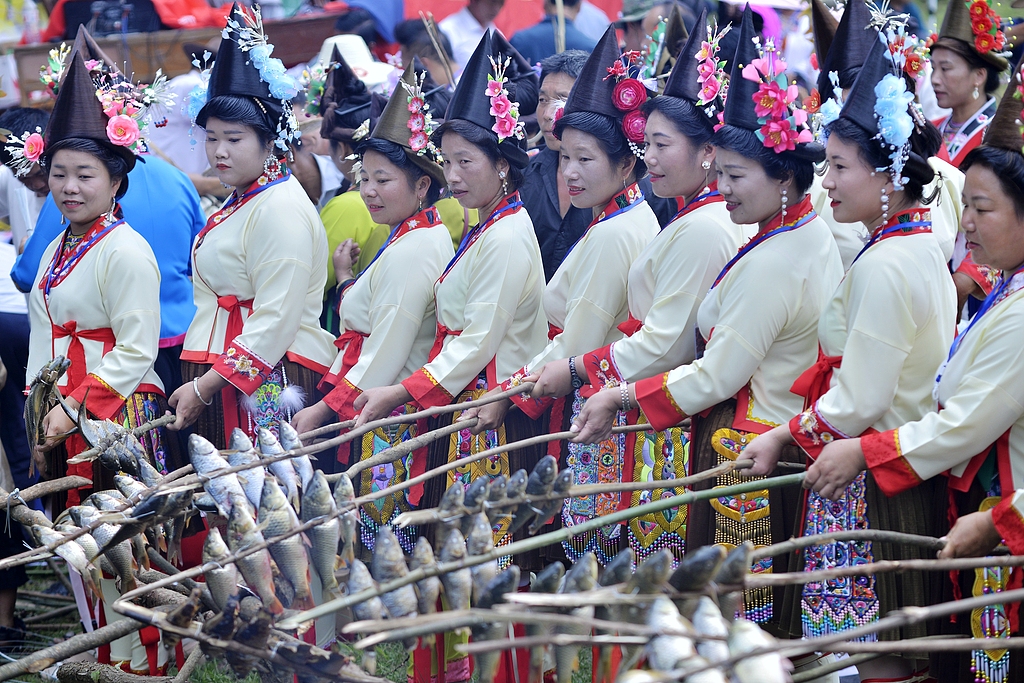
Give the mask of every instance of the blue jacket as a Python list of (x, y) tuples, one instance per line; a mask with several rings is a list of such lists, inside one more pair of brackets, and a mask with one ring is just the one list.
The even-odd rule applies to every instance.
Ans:
[[(156, 157), (148, 156), (138, 162), (129, 174), (129, 188), (120, 203), (127, 223), (148, 241), (154, 253), (160, 270), (161, 346), (180, 345), (195, 313), (191, 278), (191, 248), (194, 239), (206, 222), (195, 187), (185, 174), (170, 164)], [(37, 275), (42, 256), (48, 246), (66, 227), (61, 223), (62, 217), (52, 198), (48, 196), (41, 210), (34, 230), (11, 272), (12, 280), (21, 291), (29, 292)]]
[[(548, 15), (536, 25), (519, 31), (513, 36), (510, 42), (513, 47), (532, 65), (556, 53), (555, 46), (555, 28), (556, 16)], [(565, 23), (565, 46), (567, 50), (576, 49), (592, 52), (597, 43), (574, 27), (571, 21), (567, 19)]]

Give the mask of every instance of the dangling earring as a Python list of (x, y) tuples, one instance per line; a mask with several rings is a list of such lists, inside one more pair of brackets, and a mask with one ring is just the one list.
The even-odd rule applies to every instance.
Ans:
[(116, 201), (116, 197), (112, 199), (111, 206), (109, 210), (106, 215), (106, 222), (113, 222), (115, 219)]
[(419, 197), (419, 203), (418, 207), (420, 211), (421, 210), (423, 209), (423, 197)]
[(66, 225), (67, 223), (66, 215), (65, 217), (62, 213), (61, 220), (61, 225)]
[(975, 86), (973, 90), (972, 95), (973, 99), (977, 100), (980, 96), (979, 90), (978, 86)]
[(709, 160), (705, 160), (701, 163), (701, 167), (705, 170), (705, 189), (709, 187), (709, 171), (711, 164)]
[(280, 162), (276, 156), (271, 152), (265, 160), (263, 168), (264, 168), (264, 174), (270, 182), (278, 179), (282, 176)]
[(786, 188), (781, 188), (781, 197), (782, 201), (781, 206), (781, 214), (783, 225), (785, 222), (787, 211), (788, 201), (787, 190)]
[(506, 172), (501, 170), (498, 175), (502, 182), (502, 190), (503, 196), (508, 194), (508, 189), (507, 185)]
[(884, 225), (888, 222), (889, 210), (889, 196), (884, 188), (883, 188), (881, 192), (882, 221), (882, 225)]

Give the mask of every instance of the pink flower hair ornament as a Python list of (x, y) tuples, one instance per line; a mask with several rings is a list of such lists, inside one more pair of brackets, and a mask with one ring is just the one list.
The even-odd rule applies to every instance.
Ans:
[(511, 60), (507, 56), (503, 62), (496, 61), (493, 57), (489, 57), (492, 68), (492, 72), (488, 76), (488, 83), (485, 89), (485, 93), (490, 102), (490, 115), (496, 118), (491, 130), (497, 135), (499, 144), (508, 138), (525, 139), (525, 125), (520, 121), (519, 104), (509, 98), (509, 92), (506, 87), (508, 81), (505, 75), (506, 70)]
[(411, 150), (419, 156), (429, 155), (436, 163), (441, 164), (441, 153), (430, 139), (435, 127), (430, 108), (423, 94), (423, 84), (426, 77), (426, 72), (414, 74), (414, 81), (411, 85), (403, 79), (398, 81), (407, 94), (407, 109), (410, 115), (406, 125), (410, 132), (408, 143)]
[(808, 112), (801, 107), (797, 85), (789, 83), (786, 74), (787, 63), (777, 54), (773, 40), (769, 39), (763, 47), (757, 37), (753, 39), (760, 56), (741, 69), (743, 79), (759, 83), (759, 88), (752, 96), (760, 127), (755, 133), (764, 146), (777, 153), (794, 150), (797, 144), (814, 142), (814, 137), (808, 122)]
[(707, 116), (714, 117), (726, 95), (728, 87), (728, 77), (725, 71), (726, 61), (717, 59), (720, 48), (720, 41), (732, 28), (731, 24), (727, 24), (724, 29), (717, 30), (717, 23), (707, 25), (707, 40), (702, 41), (701, 50), (694, 56), (698, 63), (698, 82), (700, 86), (699, 98), (696, 103), (698, 107), (702, 108)]

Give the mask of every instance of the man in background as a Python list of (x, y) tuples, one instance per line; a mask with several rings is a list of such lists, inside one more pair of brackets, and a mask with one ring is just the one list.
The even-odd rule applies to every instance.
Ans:
[(454, 60), (459, 64), (466, 65), (486, 30), (495, 30), (494, 21), (503, 7), (505, 0), (469, 0), (467, 6), (443, 19), (438, 24), (439, 29), (446, 35), (452, 46)]
[[(418, 58), (429, 73), (432, 80), (438, 85), (445, 85), (454, 88), (455, 83), (451, 83), (443, 64), (443, 59), (432, 42), (421, 19), (410, 19), (400, 22), (394, 29), (395, 39), (399, 43), (403, 65), (410, 63), (413, 58)], [(461, 65), (452, 57), (452, 46), (446, 35), (442, 32), (437, 33), (438, 42), (448, 59), (452, 74), (457, 78), (461, 71)]]
[[(557, 16), (557, 6), (555, 0), (544, 0), (545, 17), (534, 26), (518, 31), (512, 38), (510, 42), (530, 64), (535, 64), (556, 53), (555, 36), (558, 27)], [(581, 0), (563, 0), (565, 33), (565, 50), (580, 50), (588, 52), (593, 50), (596, 42), (575, 28), (574, 21), (579, 11)]]

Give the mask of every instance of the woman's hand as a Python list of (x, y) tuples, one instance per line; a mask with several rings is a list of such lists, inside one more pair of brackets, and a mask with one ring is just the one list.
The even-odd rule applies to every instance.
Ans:
[(358, 428), (367, 423), (388, 416), (399, 406), (411, 400), (411, 396), (404, 386), (399, 384), (389, 386), (372, 388), (368, 389), (358, 396), (354, 403), (354, 408), (358, 413), (355, 421), (354, 428)]
[(596, 443), (607, 439), (611, 436), (616, 414), (622, 406), (620, 390), (616, 388), (603, 389), (589, 398), (580, 414), (573, 422), (570, 431), (576, 432), (576, 436), (570, 440), (576, 443)]
[(748, 443), (738, 457), (736, 461), (752, 460), (754, 464), (749, 470), (737, 470), (737, 476), (765, 476), (774, 470), (779, 460), (784, 447), (793, 442), (788, 426), (783, 425), (758, 436)]
[(945, 537), (946, 545), (937, 555), (939, 559), (951, 559), (961, 557), (978, 557), (986, 555), (1000, 542), (1001, 538), (995, 527), (991, 509), (983, 512), (976, 512), (960, 517)]
[(808, 469), (803, 486), (816, 492), (820, 495), (831, 500), (838, 500), (849, 485), (867, 467), (861, 444), (860, 439), (841, 439), (833, 442), (825, 446), (815, 461)]
[[(76, 427), (75, 423), (69, 418), (61, 406), (57, 405), (50, 410), (43, 419), (43, 430), (45, 438), (44, 444), (38, 447), (40, 451), (48, 451), (63, 442), (62, 438)], [(79, 409), (79, 403), (73, 399), (66, 399), (66, 403), (73, 409)]]
[(970, 297), (972, 296), (982, 300), (985, 296), (984, 292), (978, 284), (971, 278), (965, 274), (958, 272), (953, 272), (952, 277), (957, 293), (957, 320), (959, 321), (964, 307)]
[(291, 425), (300, 435), (318, 428), (336, 417), (336, 414), (332, 408), (323, 401), (320, 401), (314, 405), (304, 408), (295, 414), (291, 421)]
[[(476, 435), (488, 430), (497, 429), (504, 421), (505, 417), (512, 406), (512, 401), (508, 399), (503, 399), (486, 405), (464, 411), (460, 415), (458, 421), (465, 421), (477, 418), (477, 423), (470, 430), (472, 434)], [(491, 390), (482, 396), (481, 399), (486, 399), (502, 391), (500, 387)]]
[[(568, 358), (548, 363), (542, 367), (540, 373), (535, 373), (523, 380), (534, 382), (535, 386), (530, 394), (534, 398), (543, 398), (547, 397), (554, 398), (565, 396), (572, 392), (572, 379)], [(581, 369), (577, 358), (577, 370)]]
[[(175, 411), (176, 421), (167, 427), (173, 431), (180, 431), (193, 424), (207, 407), (206, 402), (212, 401), (216, 393), (229, 384), (226, 379), (211, 369), (199, 378), (197, 383), (187, 382), (176, 389), (168, 400), (169, 407)], [(196, 395), (195, 387), (198, 386), (202, 399)]]
[(353, 239), (347, 239), (339, 244), (332, 255), (332, 259), (335, 271), (336, 279), (340, 283), (353, 278), (353, 267), (358, 261), (361, 252), (360, 248)]

